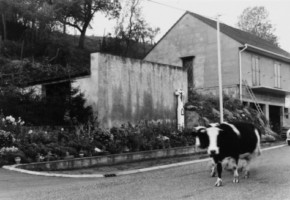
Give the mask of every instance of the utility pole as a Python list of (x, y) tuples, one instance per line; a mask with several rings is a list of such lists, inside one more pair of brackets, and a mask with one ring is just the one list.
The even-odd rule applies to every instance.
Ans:
[(220, 116), (220, 123), (222, 123), (224, 121), (223, 116), (223, 94), (222, 81), (222, 77), (221, 60), (221, 53), (220, 36), (220, 26), (219, 19), (220, 15), (218, 15), (217, 18), (217, 47), (218, 63), (218, 73), (219, 89), (219, 100)]

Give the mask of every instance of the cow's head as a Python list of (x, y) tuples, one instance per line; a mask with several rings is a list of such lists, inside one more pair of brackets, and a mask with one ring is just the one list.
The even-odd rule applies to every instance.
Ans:
[(207, 150), (208, 154), (212, 156), (215, 155), (216, 155), (220, 153), (219, 150), (218, 141), (219, 135), (221, 131), (221, 129), (217, 127), (210, 127), (208, 128), (207, 129), (207, 134), (209, 138), (209, 145)]
[(212, 126), (207, 128), (205, 127), (197, 127), (195, 128), (196, 142), (196, 146), (197, 144), (200, 148), (207, 149), (208, 154), (212, 156), (219, 154), (218, 139), (219, 134), (221, 131), (222, 130), (217, 127), (219, 126)]

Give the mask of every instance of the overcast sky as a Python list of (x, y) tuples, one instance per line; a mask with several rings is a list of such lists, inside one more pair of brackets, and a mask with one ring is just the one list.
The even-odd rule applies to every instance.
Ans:
[[(157, 38), (157, 40), (164, 34), (165, 34), (172, 25), (183, 15), (186, 10), (211, 18), (215, 18), (217, 15), (221, 15), (220, 21), (231, 26), (236, 27), (239, 16), (246, 7), (263, 6), (269, 11), (269, 18), (276, 29), (275, 34), (278, 36), (279, 46), (290, 53), (290, 0), (145, 0), (143, 6), (143, 13), (148, 23), (154, 27), (159, 27), (161, 31)], [(100, 15), (96, 15), (93, 24), (93, 29), (88, 31), (88, 35), (97, 35), (102, 36), (104, 33), (113, 32), (112, 28), (115, 23), (113, 20), (109, 21)]]

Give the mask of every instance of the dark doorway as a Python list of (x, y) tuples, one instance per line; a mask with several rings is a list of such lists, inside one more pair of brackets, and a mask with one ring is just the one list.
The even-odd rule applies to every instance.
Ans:
[(181, 58), (182, 60), (182, 65), (184, 69), (185, 70), (187, 71), (187, 75), (188, 87), (189, 90), (193, 88), (194, 86), (194, 79), (193, 81), (194, 73), (193, 68), (194, 56), (188, 56), (190, 57), (185, 57)]
[(281, 129), (281, 107), (279, 106), (274, 106), (270, 105), (269, 108), (269, 119), (270, 125), (273, 131), (277, 133), (280, 133)]
[(45, 86), (46, 95), (45, 93), (46, 101), (46, 105), (45, 103), (46, 109), (45, 109), (47, 121), (50, 125), (60, 125), (64, 124), (64, 117), (67, 107), (67, 106), (70, 102), (71, 92), (71, 86), (70, 82), (63, 82), (61, 83), (57, 83), (46, 85)]

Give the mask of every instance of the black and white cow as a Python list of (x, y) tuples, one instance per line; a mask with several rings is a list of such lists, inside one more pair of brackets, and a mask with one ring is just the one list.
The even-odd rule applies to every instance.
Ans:
[(239, 183), (238, 164), (239, 159), (243, 159), (246, 161), (245, 170), (245, 178), (248, 178), (249, 174), (249, 164), (252, 158), (256, 155), (260, 155), (260, 140), (261, 136), (257, 128), (253, 124), (241, 122), (237, 123), (225, 123), (211, 125), (210, 127), (204, 127), (200, 126), (195, 128), (196, 132), (197, 139), (196, 143), (199, 144), (199, 148), (207, 148), (207, 153), (212, 157), (214, 162), (216, 166), (214, 167), (212, 169), (211, 175), (214, 176), (215, 172), (215, 167), (217, 171), (218, 177), (215, 186), (221, 186), (222, 184), (221, 173), (222, 175), (222, 162), (224, 159), (231, 158), (234, 160), (233, 171), (234, 169), (234, 176), (233, 183)]

